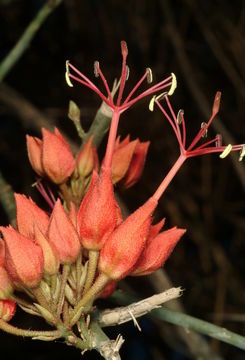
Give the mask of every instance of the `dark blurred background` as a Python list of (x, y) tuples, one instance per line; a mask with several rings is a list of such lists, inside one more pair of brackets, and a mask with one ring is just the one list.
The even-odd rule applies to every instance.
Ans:
[[(151, 67), (155, 81), (163, 79), (172, 71), (177, 75), (178, 87), (171, 99), (175, 110), (184, 109), (189, 142), (197, 132), (202, 122), (208, 120), (216, 91), (222, 91), (222, 100), (219, 118), (210, 131), (209, 136), (222, 131), (227, 144), (232, 135), (235, 143), (242, 143), (245, 137), (244, 114), (245, 82), (245, 5), (244, 1), (143, 0), (126, 1), (118, 0), (91, 1), (65, 0), (47, 19), (22, 57), (9, 73), (0, 87), (0, 137), (1, 171), (16, 192), (30, 194), (39, 202), (38, 195), (31, 185), (35, 180), (34, 174), (29, 165), (26, 153), (25, 133), (40, 136), (40, 118), (29, 113), (28, 105), (38, 110), (41, 117), (56, 125), (79, 146), (79, 140), (71, 122), (67, 117), (68, 102), (71, 98), (80, 105), (83, 127), (88, 128), (100, 104), (99, 99), (88, 90), (77, 85), (70, 89), (64, 82), (65, 60), (69, 60), (89, 77), (93, 78), (93, 61), (98, 60), (110, 83), (120, 74), (120, 39), (128, 42), (130, 75), (126, 90), (143, 74), (145, 67)], [(245, 232), (244, 209), (245, 170), (244, 163), (238, 163), (238, 155), (221, 160), (216, 154), (200, 158), (188, 160), (169, 187), (159, 204), (156, 214), (156, 220), (167, 217), (166, 227), (175, 226), (186, 227), (188, 231), (166, 264), (165, 269), (174, 285), (186, 288), (181, 300), (187, 313), (245, 335), (245, 299), (244, 276)], [(149, 197), (178, 156), (178, 146), (170, 127), (157, 109), (152, 114), (148, 110), (148, 99), (138, 104), (123, 115), (119, 130), (120, 134), (152, 141), (143, 177), (132, 189), (120, 194), (130, 210), (134, 209)], [(118, 329), (125, 337), (127, 341), (122, 350), (122, 359), (186, 359), (195, 358), (181, 342), (173, 326), (153, 323), (145, 317), (141, 322), (142, 334), (135, 330), (132, 323)], [(45, 1), (0, 0), (0, 55), (3, 60)], [(81, 359), (80, 352), (61, 344), (49, 344), (18, 339), (0, 333), (1, 358), (49, 359), (58, 358)], [(225, 359), (244, 359), (244, 352), (228, 345), (207, 339), (212, 347)], [(149, 277), (127, 281), (130, 286), (136, 288), (140, 297), (149, 296), (156, 291)], [(32, 327), (31, 319), (25, 320), (19, 310), (14, 321), (20, 325)], [(6, 214), (1, 210), (1, 225), (9, 223)], [(93, 353), (83, 358), (96, 359), (100, 356)]]

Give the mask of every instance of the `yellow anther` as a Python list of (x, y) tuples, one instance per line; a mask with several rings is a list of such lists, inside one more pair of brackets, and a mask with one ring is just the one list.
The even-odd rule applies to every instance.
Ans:
[(176, 77), (174, 73), (171, 73), (172, 78), (172, 82), (171, 87), (168, 93), (169, 96), (173, 95), (174, 92), (177, 86), (177, 81)]
[(151, 99), (149, 103), (149, 109), (152, 113), (154, 111), (154, 107), (156, 96), (155, 94)]
[(224, 158), (228, 156), (232, 149), (232, 145), (230, 143), (225, 149), (219, 156), (219, 157), (223, 159)]
[(242, 161), (244, 156), (245, 156), (245, 143), (242, 147), (239, 158), (239, 161)]
[(66, 67), (65, 78), (66, 82), (69, 87), (73, 87), (73, 83), (72, 85), (70, 78), (69, 77), (69, 60), (67, 60), (66, 63)]
[(153, 79), (153, 76), (151, 68), (148, 67), (146, 70), (147, 70), (147, 81), (149, 84), (152, 83)]
[(99, 61), (95, 61), (94, 64), (94, 73), (95, 77), (99, 77), (99, 72), (98, 71), (99, 65)]
[(127, 72), (126, 77), (126, 81), (129, 79), (130, 71), (129, 67), (127, 65), (126, 67)]
[(207, 137), (208, 133), (207, 124), (206, 122), (202, 122), (201, 125), (201, 129), (204, 129), (205, 131), (202, 136), (202, 138), (203, 138)]
[(182, 117), (184, 114), (184, 110), (180, 109), (178, 112), (177, 117), (177, 123), (180, 125), (182, 122)]

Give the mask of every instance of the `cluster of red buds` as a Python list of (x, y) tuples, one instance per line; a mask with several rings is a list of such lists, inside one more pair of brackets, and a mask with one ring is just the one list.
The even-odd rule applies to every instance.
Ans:
[[(241, 150), (240, 161), (244, 155), (245, 151), (244, 145), (222, 146), (220, 134), (213, 139), (200, 144), (219, 109), (220, 93), (216, 94), (211, 117), (207, 123), (202, 123), (199, 132), (187, 148), (186, 143), (186, 129), (183, 111), (181, 109), (176, 116), (169, 100), (177, 85), (176, 78), (174, 74), (136, 95), (144, 79), (152, 83), (152, 72), (148, 67), (143, 76), (124, 99), (123, 96), (125, 84), (129, 76), (129, 71), (126, 61), (128, 53), (126, 43), (122, 40), (122, 69), (115, 102), (98, 61), (94, 64), (95, 75), (101, 78), (107, 94), (102, 93), (92, 81), (67, 61), (66, 67), (66, 79), (69, 86), (73, 86), (72, 81), (78, 82), (94, 91), (111, 110), (112, 116), (105, 156), (100, 164), (92, 136), (82, 146), (75, 158), (68, 143), (56, 128), (53, 133), (43, 129), (41, 139), (27, 135), (27, 146), (30, 163), (39, 177), (37, 187), (51, 208), (50, 212), (43, 211), (34, 202), (23, 195), (15, 194), (17, 213), (17, 229), (10, 226), (0, 228), (4, 239), (0, 241), (0, 320), (9, 321), (14, 314), (16, 302), (25, 312), (41, 316), (50, 324), (58, 328), (72, 329), (79, 319), (92, 310), (94, 301), (98, 298), (110, 295), (114, 290), (118, 281), (127, 276), (138, 276), (150, 274), (158, 269), (163, 265), (186, 230), (175, 227), (161, 232), (165, 219), (153, 226), (153, 214), (164, 191), (187, 158), (217, 152), (221, 153), (220, 157), (224, 157), (231, 151)], [(141, 99), (153, 94), (149, 107), (152, 112), (155, 103), (172, 126), (180, 147), (180, 156), (154, 193), (145, 203), (124, 219), (114, 193), (114, 183), (126, 189), (135, 184), (141, 176), (150, 142), (142, 142), (138, 139), (131, 141), (129, 136), (122, 140), (116, 135), (121, 114)], [(44, 187), (47, 180), (58, 188), (57, 198), (49, 187)], [(166, 101), (168, 112), (160, 102), (161, 98)]]

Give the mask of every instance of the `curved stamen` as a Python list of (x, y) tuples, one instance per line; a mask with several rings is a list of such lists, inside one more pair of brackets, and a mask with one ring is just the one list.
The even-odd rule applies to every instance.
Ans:
[(176, 126), (176, 130), (177, 130), (179, 136), (178, 136), (181, 142), (181, 143), (183, 147), (182, 140), (182, 135), (180, 129), (179, 124), (178, 122), (175, 114), (172, 107), (167, 95), (164, 96), (166, 97), (164, 97), (168, 106), (169, 110), (170, 110), (171, 114)]
[(156, 98), (155, 102), (170, 124), (175, 134), (179, 144), (181, 153), (185, 150), (183, 146), (181, 137), (176, 127), (176, 123), (172, 120), (168, 114)]
[(126, 104), (121, 105), (121, 110), (126, 110), (124, 109), (130, 107), (139, 100), (156, 92), (158, 92), (172, 85), (170, 84), (172, 83), (165, 83), (166, 81), (167, 80), (169, 81), (171, 78), (171, 77), (169, 78), (165, 80), (164, 81), (165, 84), (162, 84), (163, 82), (160, 83), (163, 85), (159, 86), (159, 84), (155, 85), (155, 86), (148, 89), (136, 97), (132, 99)]
[[(206, 142), (200, 146), (196, 148), (195, 149), (194, 151), (203, 149), (210, 145), (215, 143), (216, 145), (217, 141), (217, 138), (215, 138), (211, 140), (207, 142)], [(216, 147), (217, 149), (217, 146)]]
[(83, 80), (71, 74), (68, 76), (73, 79), (85, 86), (89, 88), (100, 96), (100, 97), (106, 104), (112, 108), (113, 108), (112, 104), (111, 103), (101, 92), (98, 88), (94, 86), (90, 86), (90, 84), (89, 84)]
[(193, 148), (199, 141), (204, 134), (208, 129), (212, 122), (214, 118), (217, 114), (219, 110), (220, 106), (221, 92), (217, 92), (215, 96), (215, 97), (212, 109), (212, 114), (206, 125), (205, 129), (199, 131), (197, 135), (187, 150), (189, 151), (193, 149)]
[(125, 100), (122, 105), (128, 104), (127, 103), (130, 99), (132, 96), (136, 91), (148, 75), (147, 70), (144, 75), (142, 77), (133, 88)]
[[(68, 61), (68, 66), (82, 78), (83, 80), (89, 84), (91, 85), (89, 86), (96, 88), (97, 90), (97, 88), (94, 83), (90, 80), (74, 66), (69, 62)], [(69, 74), (70, 76), (73, 74)]]
[(101, 78), (105, 87), (110, 103), (111, 102), (114, 106), (112, 97), (111, 95), (111, 92), (108, 85), (107, 81), (103, 73), (100, 68), (99, 63), (97, 60), (94, 65), (94, 67), (97, 71), (98, 74)]
[(53, 209), (55, 202), (55, 200), (53, 194), (51, 196), (51, 190), (49, 190), (49, 196), (44, 186), (41, 181), (38, 181), (36, 185), (37, 189), (47, 203), (50, 207), (52, 209)]
[(180, 110), (180, 114), (182, 127), (182, 138), (183, 148), (185, 148), (186, 144), (186, 128), (184, 116), (184, 110)]
[(190, 145), (187, 149), (188, 152), (192, 151), (192, 150), (194, 147), (200, 140), (206, 132), (208, 130), (208, 125), (206, 124), (207, 125), (204, 129), (204, 127), (201, 127), (201, 128), (193, 140)]
[[(225, 151), (230, 153), (232, 151), (237, 151), (241, 150), (243, 145), (233, 145), (233, 146), (229, 144), (228, 146), (213, 147), (209, 147), (200, 149), (196, 149), (187, 154), (188, 159), (190, 157), (200, 156), (212, 153), (221, 153)], [(226, 152), (224, 157), (221, 158), (227, 157)]]

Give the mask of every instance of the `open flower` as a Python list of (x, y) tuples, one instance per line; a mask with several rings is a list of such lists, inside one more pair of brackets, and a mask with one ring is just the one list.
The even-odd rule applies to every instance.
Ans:
[(27, 135), (27, 146), (29, 159), (32, 166), (39, 176), (47, 176), (53, 183), (57, 184), (61, 184), (65, 182), (70, 176), (73, 173), (75, 165), (75, 160), (73, 156), (69, 145), (56, 127), (53, 133), (43, 128), (42, 130), (43, 140)]
[(101, 99), (104, 102), (113, 110), (115, 110), (120, 113), (125, 111), (138, 101), (152, 94), (155, 94), (164, 89), (170, 88), (169, 93), (173, 93), (175, 86), (175, 81), (172, 81), (175, 75), (171, 74), (170, 76), (135, 96), (136, 92), (145, 80), (149, 83), (153, 82), (152, 72), (150, 68), (146, 68), (144, 75), (140, 79), (129, 93), (123, 101), (123, 95), (125, 87), (126, 82), (129, 76), (129, 69), (126, 62), (128, 53), (127, 45), (125, 41), (121, 41), (122, 66), (120, 80), (120, 84), (117, 99), (114, 101), (113, 97), (110, 90), (106, 79), (101, 69), (98, 61), (95, 61), (94, 66), (94, 72), (96, 77), (100, 77), (104, 85), (106, 90), (106, 94), (103, 94), (93, 82), (68, 61), (67, 60), (66, 67), (66, 72), (65, 76), (69, 86), (73, 86), (71, 80), (74, 80), (85, 86), (89, 88), (97, 94)]

